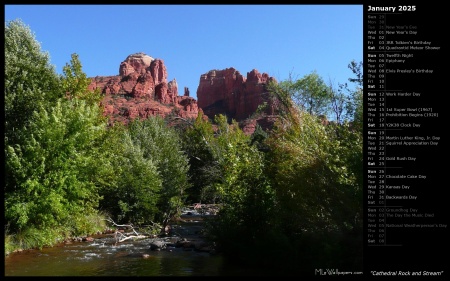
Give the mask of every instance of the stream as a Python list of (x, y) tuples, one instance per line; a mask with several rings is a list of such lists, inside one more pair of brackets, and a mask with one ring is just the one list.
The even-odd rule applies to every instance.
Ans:
[[(5, 257), (5, 276), (219, 276), (266, 275), (267, 270), (257, 269), (253, 270), (242, 266), (227, 264), (221, 254), (216, 254), (207, 247), (200, 233), (203, 224), (201, 220), (191, 219), (172, 225), (173, 234), (162, 238), (147, 238), (134, 241), (130, 239), (116, 244), (114, 234), (92, 236), (94, 241), (74, 242), (36, 250), (28, 250), (12, 253)], [(164, 248), (156, 249), (150, 246), (156, 241), (163, 242)]]

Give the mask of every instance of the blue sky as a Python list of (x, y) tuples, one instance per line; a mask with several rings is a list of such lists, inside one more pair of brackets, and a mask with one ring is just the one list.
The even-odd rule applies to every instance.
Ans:
[(232, 67), (241, 72), (244, 76), (253, 69), (267, 73), (280, 81), (288, 79), (290, 74), (296, 79), (315, 71), (327, 82), (331, 80), (334, 84), (348, 82), (348, 77), (353, 77), (347, 66), (351, 60), (363, 61), (363, 5), (301, 5), (5, 5), (5, 21), (20, 19), (34, 32), (37, 41), (41, 43), (42, 50), (49, 53), (51, 61), (58, 73), (62, 73), (63, 66), (70, 61), (72, 53), (77, 53), (87, 77), (114, 75), (118, 75), (119, 65), (128, 55), (139, 52), (143, 52), (152, 57), (162, 59), (166, 66), (169, 80), (177, 79), (180, 96), (185, 86), (189, 88), (191, 96), (195, 97), (201, 74), (214, 69), (219, 70)]

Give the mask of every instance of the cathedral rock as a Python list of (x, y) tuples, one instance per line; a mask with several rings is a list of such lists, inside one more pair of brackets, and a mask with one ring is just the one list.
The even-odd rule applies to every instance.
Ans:
[(151, 116), (160, 116), (164, 117), (171, 114), (185, 118), (196, 118), (199, 110), (196, 100), (189, 96), (189, 90), (185, 87), (183, 96), (178, 96), (178, 86), (176, 80), (167, 81), (167, 71), (162, 59), (155, 59), (143, 53), (137, 53), (128, 56), (120, 65), (119, 70), (119, 75), (115, 76), (98, 76), (92, 79), (89, 90), (94, 90), (98, 88), (104, 96), (102, 103), (104, 110), (104, 115), (109, 117), (110, 122), (119, 121), (125, 123), (132, 119), (137, 118), (145, 119)]
[(197, 93), (198, 101), (190, 96), (188, 88), (184, 87), (183, 95), (179, 95), (176, 79), (169, 81), (166, 67), (162, 59), (156, 59), (143, 53), (137, 53), (128, 56), (119, 66), (119, 76), (98, 76), (91, 79), (89, 90), (99, 89), (103, 95), (102, 104), (104, 111), (104, 115), (108, 117), (111, 125), (116, 121), (126, 123), (136, 118), (145, 119), (152, 116), (159, 116), (164, 117), (168, 115), (177, 116), (184, 118), (197, 118), (199, 111), (203, 111), (206, 117), (213, 119), (215, 115), (220, 114), (226, 115), (229, 120), (234, 119), (238, 121), (246, 134), (251, 134), (259, 123), (264, 129), (270, 129), (276, 117), (270, 107), (262, 116), (250, 118), (264, 101), (267, 83), (276, 80), (265, 73), (260, 73), (255, 69), (247, 73), (246, 77), (242, 76), (239, 71), (232, 68), (221, 70), (213, 70), (201, 75)]

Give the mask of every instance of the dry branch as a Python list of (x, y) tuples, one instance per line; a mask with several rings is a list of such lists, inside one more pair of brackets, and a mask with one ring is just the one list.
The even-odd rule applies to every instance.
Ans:
[(129, 224), (129, 225), (122, 224), (122, 225), (116, 223), (110, 218), (106, 219), (106, 220), (115, 226), (120, 227), (126, 227), (132, 230), (132, 232), (136, 235), (129, 235), (122, 233), (117, 230), (115, 232), (114, 236), (116, 243), (116, 244), (131, 239), (142, 239), (150, 237), (148, 236), (139, 234), (135, 229), (133, 225)]

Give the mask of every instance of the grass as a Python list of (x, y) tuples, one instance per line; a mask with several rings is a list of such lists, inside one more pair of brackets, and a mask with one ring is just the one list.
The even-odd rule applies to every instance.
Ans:
[(44, 247), (51, 247), (68, 239), (79, 236), (85, 236), (101, 232), (107, 229), (107, 226), (104, 214), (97, 214), (84, 217), (80, 217), (71, 222), (76, 222), (76, 226), (70, 225), (55, 227), (47, 229), (39, 229), (31, 226), (16, 233), (9, 233), (8, 229), (5, 230), (4, 247), (5, 251), (3, 255), (7, 256), (13, 252), (32, 249), (41, 249)]

